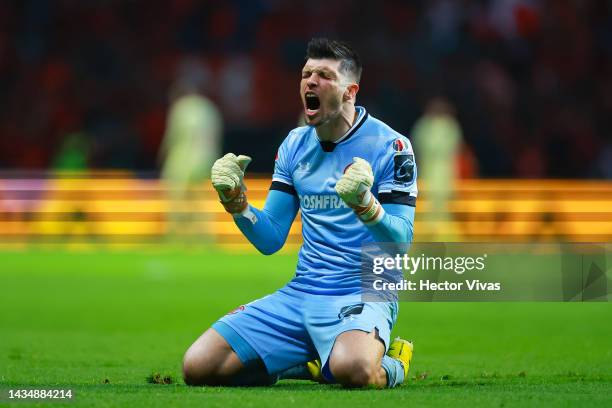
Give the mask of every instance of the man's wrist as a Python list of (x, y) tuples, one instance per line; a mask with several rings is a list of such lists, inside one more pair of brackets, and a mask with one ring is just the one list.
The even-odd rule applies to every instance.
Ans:
[(227, 212), (231, 214), (238, 214), (244, 212), (248, 207), (248, 201), (246, 195), (244, 191), (240, 191), (237, 195), (230, 200), (226, 201), (220, 200), (221, 203)]
[(247, 204), (245, 208), (241, 211), (236, 213), (231, 214), (234, 219), (245, 218), (249, 220), (253, 225), (257, 222), (257, 218), (256, 214), (252, 211), (251, 206)]
[(369, 201), (365, 205), (359, 206), (354, 207), (353, 209), (358, 217), (363, 222), (367, 225), (373, 225), (379, 222), (383, 217), (385, 213), (380, 203), (374, 196), (370, 194), (369, 197)]

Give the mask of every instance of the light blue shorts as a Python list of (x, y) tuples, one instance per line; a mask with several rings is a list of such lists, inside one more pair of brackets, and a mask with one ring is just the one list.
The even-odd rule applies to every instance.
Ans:
[[(250, 346), (264, 363), (269, 374), (275, 374), (318, 357), (327, 366), (328, 359), (337, 336), (346, 331), (357, 330), (370, 332), (376, 329), (387, 350), (391, 331), (397, 317), (398, 307), (397, 303), (376, 302), (362, 302), (360, 295), (337, 296), (308, 294), (285, 286), (276, 292), (238, 308), (220, 319), (213, 327), (223, 336), (242, 359), (249, 355), (248, 350)], [(225, 329), (223, 323), (235, 331)]]

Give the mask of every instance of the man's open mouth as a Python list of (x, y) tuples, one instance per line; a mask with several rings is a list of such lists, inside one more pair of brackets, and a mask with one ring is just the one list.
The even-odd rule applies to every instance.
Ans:
[(307, 92), (305, 95), (306, 114), (311, 115), (315, 114), (318, 110), (320, 106), (320, 102), (319, 98), (316, 94), (311, 92)]

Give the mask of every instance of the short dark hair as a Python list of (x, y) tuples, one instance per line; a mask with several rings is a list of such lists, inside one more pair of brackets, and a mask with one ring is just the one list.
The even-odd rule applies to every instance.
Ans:
[(347, 73), (353, 77), (357, 83), (359, 83), (362, 71), (361, 59), (355, 50), (347, 43), (342, 41), (332, 40), (325, 38), (312, 38), (308, 44), (307, 49), (306, 58), (321, 59), (328, 58), (326, 59), (341, 60), (339, 70), (346, 74)]

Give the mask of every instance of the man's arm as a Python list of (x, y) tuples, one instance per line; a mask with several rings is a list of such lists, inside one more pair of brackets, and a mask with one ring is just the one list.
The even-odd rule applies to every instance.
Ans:
[(245, 194), (244, 175), (245, 170), (251, 160), (248, 156), (238, 156), (228, 153), (214, 163), (211, 172), (211, 181), (219, 196), (220, 200), (226, 211), (232, 215), (238, 227), (255, 247), (264, 254), (271, 254), (277, 251), (284, 245), (291, 225), (297, 213), (299, 206), (298, 200), (292, 187), (285, 189), (275, 189), (273, 184), (265, 203), (263, 210), (259, 210), (249, 205)]
[(377, 242), (411, 243), (413, 238), (415, 208), (411, 206), (400, 204), (382, 204), (385, 213), (379, 222), (371, 225), (366, 225), (374, 237)]
[(368, 228), (378, 242), (396, 242), (407, 243), (412, 242), (414, 217), (414, 206), (399, 204), (388, 204), (382, 205), (370, 191), (374, 178), (370, 164), (365, 160), (355, 157), (353, 162), (338, 181), (335, 188), (342, 200), (354, 210), (357, 216)]
[(269, 255), (279, 250), (284, 244), (299, 207), (297, 196), (282, 191), (274, 190), (270, 190), (263, 209), (259, 210), (249, 205), (245, 211), (233, 215), (236, 224), (249, 241), (263, 254)]

